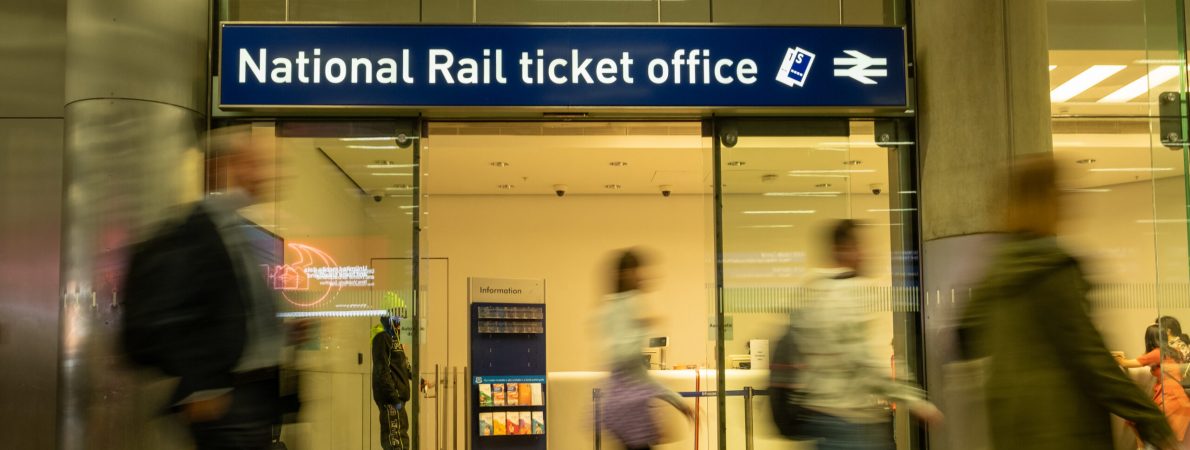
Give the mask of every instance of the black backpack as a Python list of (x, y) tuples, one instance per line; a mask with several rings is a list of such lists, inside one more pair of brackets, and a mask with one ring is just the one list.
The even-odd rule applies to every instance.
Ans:
[(770, 369), (769, 392), (772, 417), (781, 435), (790, 439), (804, 439), (811, 436), (806, 421), (807, 409), (802, 405), (805, 396), (804, 385), (800, 379), (801, 372), (804, 366), (804, 360), (798, 344), (794, 329), (791, 325), (777, 342), (770, 355)]
[(133, 247), (123, 285), (122, 309), (118, 340), (120, 349), (127, 361), (136, 366), (157, 368), (169, 375), (178, 375), (168, 363), (167, 356), (171, 350), (169, 334), (172, 329), (189, 320), (178, 312), (177, 304), (184, 300), (178, 288), (188, 286), (187, 271), (178, 269), (184, 263), (189, 247), (181, 238), (177, 223), (165, 226), (147, 240)]

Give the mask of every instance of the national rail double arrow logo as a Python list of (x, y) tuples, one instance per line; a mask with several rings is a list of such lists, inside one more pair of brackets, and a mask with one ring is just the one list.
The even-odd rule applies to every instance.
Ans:
[(837, 77), (849, 77), (854, 79), (865, 85), (874, 85), (878, 82), (870, 77), (887, 77), (887, 59), (870, 57), (856, 50), (843, 50), (849, 57), (840, 57), (833, 60), (835, 65), (834, 74)]

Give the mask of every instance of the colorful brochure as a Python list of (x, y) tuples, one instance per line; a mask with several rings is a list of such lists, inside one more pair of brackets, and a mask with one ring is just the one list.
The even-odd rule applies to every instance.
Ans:
[(514, 411), (510, 412), (507, 412), (506, 415), (507, 424), (506, 429), (507, 435), (516, 435), (521, 434), (519, 428), (520, 420), (519, 416), (519, 412)]
[(515, 383), (507, 383), (505, 390), (506, 395), (505, 406), (518, 406), (520, 397), (519, 396), (519, 384)]
[(481, 407), (489, 407), (493, 406), (492, 388), (492, 384), (479, 384), (479, 398)]
[(531, 413), (532, 425), (532, 434), (537, 435), (545, 435), (545, 416), (543, 411), (535, 411)]
[(479, 413), (480, 431), (480, 436), (493, 436), (493, 413)]
[(534, 405), (532, 385), (531, 383), (521, 383), (518, 388), (519, 392), (519, 405), (525, 406)]
[(506, 384), (498, 383), (492, 385), (493, 402), (492, 405), (495, 406), (506, 406), (505, 385)]
[(493, 414), (493, 431), (492, 436), (500, 436), (507, 435), (507, 420), (505, 412), (498, 412)]
[(531, 383), (530, 385), (532, 402), (530, 404), (533, 406), (540, 406), (544, 405), (543, 386), (541, 383)]
[(531, 424), (532, 420), (530, 411), (521, 411), (519, 414), (519, 426), (518, 431), (523, 435), (528, 435), (533, 434), (531, 428)]

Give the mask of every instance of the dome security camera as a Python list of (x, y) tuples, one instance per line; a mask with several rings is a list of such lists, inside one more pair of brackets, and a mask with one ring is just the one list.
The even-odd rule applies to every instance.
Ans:
[(568, 186), (563, 184), (554, 185), (554, 192), (557, 197), (563, 197), (567, 194)]

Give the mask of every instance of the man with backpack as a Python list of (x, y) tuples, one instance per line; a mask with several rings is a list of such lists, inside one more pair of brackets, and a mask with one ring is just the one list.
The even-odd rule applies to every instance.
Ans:
[(941, 420), (940, 411), (926, 399), (923, 391), (911, 385), (898, 382), (890, 376), (889, 367), (871, 356), (869, 326), (873, 313), (861, 296), (863, 285), (861, 279), (863, 255), (857, 233), (858, 224), (851, 220), (840, 220), (831, 228), (830, 249), (836, 267), (817, 270), (807, 287), (812, 293), (812, 303), (792, 313), (790, 327), (773, 349), (770, 392), (778, 428), (788, 438), (817, 440), (818, 450), (890, 450), (894, 448), (890, 410), (881, 402), (893, 402), (929, 423)]
[(296, 405), (285, 405), (280, 392), (280, 366), (285, 334), (275, 311), (274, 297), (244, 232), (249, 225), (237, 210), (270, 199), (275, 189), (272, 150), (253, 142), (245, 130), (217, 129), (208, 138), (209, 149), (227, 171), (229, 188), (220, 195), (213, 195), (194, 205), (184, 220), (166, 227), (133, 250), (125, 285), (125, 297), (121, 341), (125, 353), (132, 362), (179, 378), (168, 408), (186, 421), (199, 450), (268, 450), (273, 439), (273, 429), (286, 409), (296, 409)]

